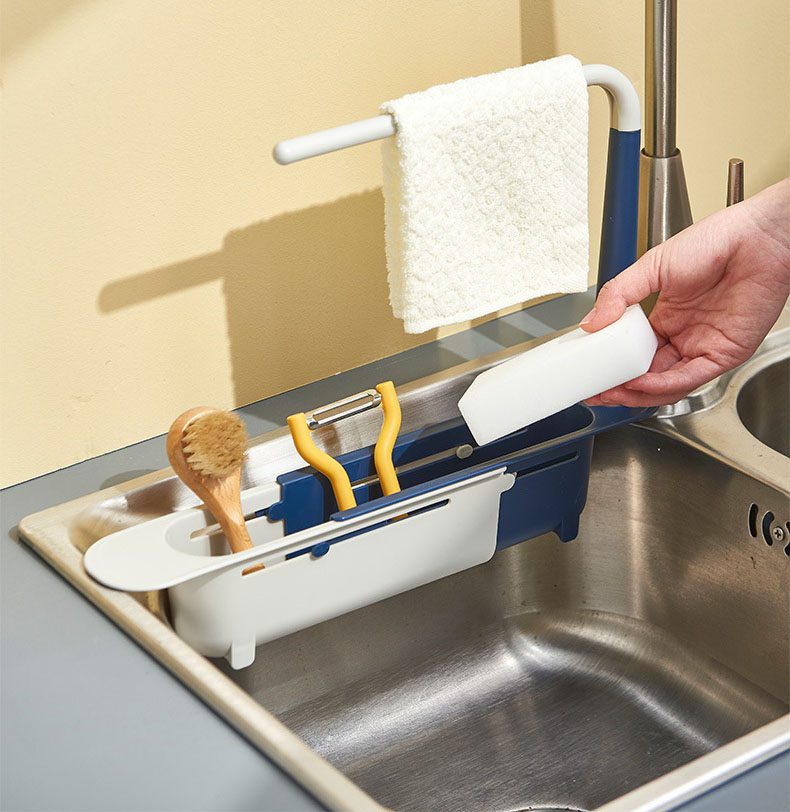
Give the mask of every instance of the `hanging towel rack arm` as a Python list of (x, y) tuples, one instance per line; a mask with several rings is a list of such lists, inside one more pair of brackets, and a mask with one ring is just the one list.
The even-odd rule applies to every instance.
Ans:
[(274, 159), (277, 163), (285, 165), (338, 150), (381, 139), (394, 135), (396, 131), (394, 121), (390, 115), (380, 115), (375, 117), (284, 140), (275, 145), (273, 152)]
[[(381, 115), (375, 117), (296, 137), (279, 142), (273, 149), (273, 158), (278, 163), (284, 165), (346, 148), (392, 136), (397, 131), (391, 115)], [(583, 66), (584, 75), (588, 86), (601, 86), (610, 98), (611, 128), (627, 132), (640, 130), (641, 114), (639, 98), (630, 80), (619, 70), (605, 64), (592, 64)]]

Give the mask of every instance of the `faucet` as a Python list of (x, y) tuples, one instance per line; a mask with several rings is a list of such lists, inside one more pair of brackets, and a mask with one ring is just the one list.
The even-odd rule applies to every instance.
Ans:
[(645, 143), (640, 159), (637, 256), (693, 223), (681, 154), (676, 143), (677, 58), (677, 0), (645, 0)]

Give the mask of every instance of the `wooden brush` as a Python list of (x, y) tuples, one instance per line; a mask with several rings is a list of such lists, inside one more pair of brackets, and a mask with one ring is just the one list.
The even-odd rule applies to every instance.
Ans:
[[(202, 501), (221, 526), (232, 552), (236, 553), (253, 547), (245, 522), (240, 500), (241, 471), (247, 448), (246, 430), (240, 418), (233, 414), (206, 407), (196, 407), (181, 414), (172, 424), (167, 436), (166, 446), (168, 458), (176, 474)], [(263, 563), (244, 569), (243, 574), (263, 569)]]

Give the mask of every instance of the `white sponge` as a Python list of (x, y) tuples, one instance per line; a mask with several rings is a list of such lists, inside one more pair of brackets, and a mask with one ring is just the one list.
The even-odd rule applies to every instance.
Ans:
[(595, 333), (588, 333), (579, 328), (541, 345), (480, 374), (459, 401), (459, 409), (477, 443), (482, 445), (518, 430), (587, 398), (639, 376), (649, 369), (657, 348), (657, 338), (640, 306), (632, 305), (618, 321)]

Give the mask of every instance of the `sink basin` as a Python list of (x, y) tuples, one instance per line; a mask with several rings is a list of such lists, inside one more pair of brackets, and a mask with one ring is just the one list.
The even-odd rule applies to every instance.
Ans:
[(642, 428), (628, 427), (596, 439), (593, 475), (578, 540), (565, 544), (548, 535), (502, 551), (488, 563), (260, 647), (254, 666), (235, 673), (224, 661), (216, 663), (234, 681), (384, 806), (396, 809), (439, 810), (592, 809), (788, 712), (788, 632), (786, 620), (788, 558), (781, 549), (750, 538), (747, 517), (755, 500), (779, 512), (785, 498), (681, 444)]
[(750, 433), (766, 445), (786, 456), (790, 456), (790, 358), (783, 358), (769, 365), (749, 379), (740, 391), (737, 400), (737, 409), (741, 420)]
[[(166, 593), (125, 593), (102, 587), (88, 576), (81, 562), (85, 549), (110, 532), (195, 505), (198, 500), (167, 469), (28, 517), (20, 525), (21, 534), (51, 564), (202, 698), (331, 809), (588, 810), (605, 806), (608, 812), (669, 809), (790, 749), (788, 611), (790, 558), (790, 460), (775, 431), (788, 422), (786, 375), (790, 328), (771, 335), (752, 361), (647, 423), (616, 429), (596, 439), (587, 504), (577, 540), (564, 544), (549, 534), (498, 552), (489, 562), (259, 647), (254, 665), (240, 672), (196, 653), (170, 626)], [(525, 344), (399, 387), (404, 431), (456, 417), (458, 399), (477, 372), (531, 345)], [(253, 488), (302, 465), (285, 430), (258, 437), (250, 449), (242, 484)], [(331, 425), (315, 432), (316, 443), (333, 456), (374, 442), (379, 417), (369, 412), (350, 419), (339, 434)]]

